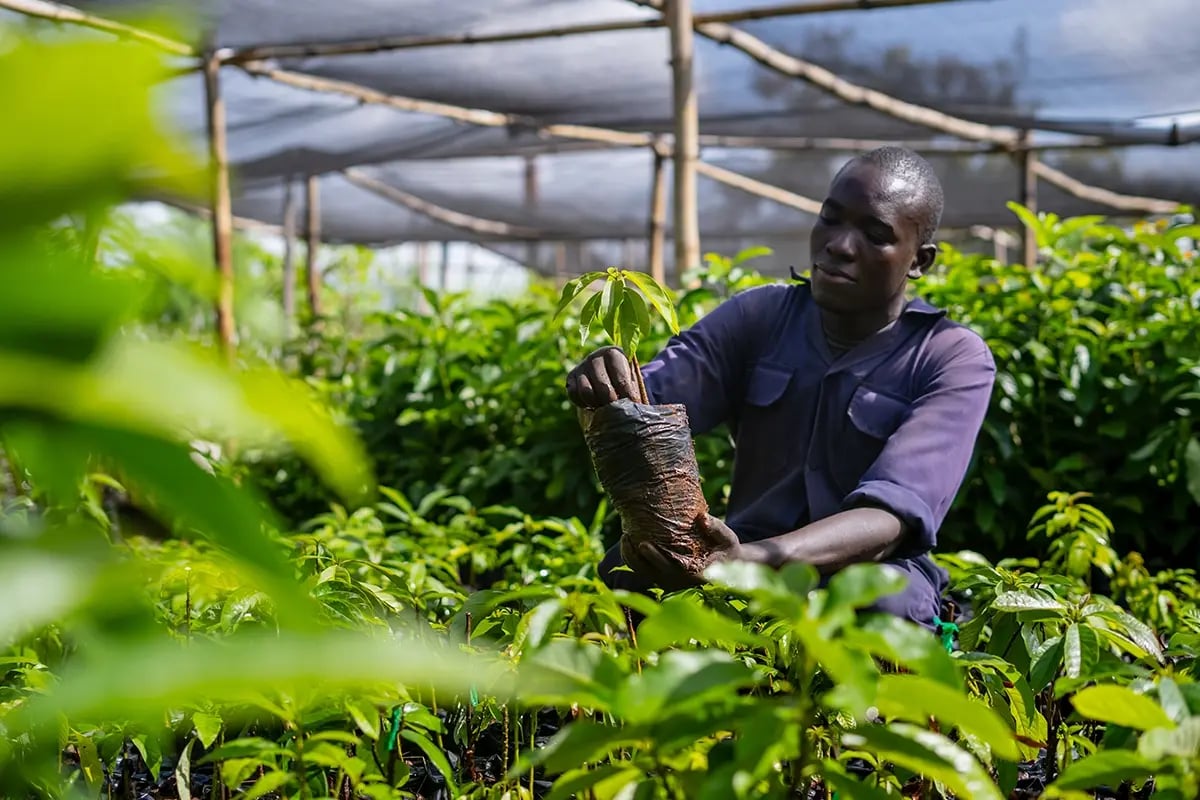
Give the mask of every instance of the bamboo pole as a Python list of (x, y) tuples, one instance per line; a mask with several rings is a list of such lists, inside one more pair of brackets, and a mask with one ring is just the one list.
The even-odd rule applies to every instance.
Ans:
[(232, 255), (232, 207), (227, 149), (225, 106), (220, 91), (219, 73), (221, 68), (219, 60), (209, 56), (205, 61), (205, 94), (211, 177), (212, 231), (215, 263), (218, 273), (218, 287), (215, 313), (218, 340), (221, 351), (228, 361), (233, 361), (235, 328), (234, 315), (234, 277)]
[[(82, 12), (71, 6), (39, 0), (0, 0), (0, 7), (26, 15), (59, 23), (69, 23), (104, 32), (115, 36), (149, 45), (172, 54), (184, 56), (198, 56), (197, 51), (190, 45), (146, 30)], [(206, 64), (200, 64), (201, 69), (207, 69)]]
[[(542, 28), (531, 28), (485, 34), (463, 33), (444, 35), (374, 37), (346, 41), (254, 46), (237, 50), (226, 57), (227, 63), (239, 63), (255, 60), (359, 55), (421, 48), (519, 42), (624, 31), (662, 28), (667, 23), (661, 18), (615, 20)], [(922, 5), (961, 1), (950, 0), (832, 0), (818, 3), (794, 3), (725, 12), (694, 15), (696, 23), (717, 22), (727, 23), (820, 13)]]
[(294, 182), (290, 175), (285, 180), (285, 191), (283, 215), (283, 243), (284, 247), (282, 265), (282, 307), (286, 329), (290, 334), (292, 324), (295, 318), (295, 276), (296, 222), (297, 206), (294, 188)]
[(312, 321), (316, 322), (322, 315), (320, 292), (321, 275), (318, 266), (320, 239), (320, 207), (319, 178), (315, 175), (309, 175), (306, 184), (306, 202), (307, 217), (306, 230), (307, 235), (306, 270), (306, 284), (308, 305)]
[(590, 126), (569, 124), (556, 124), (542, 125), (537, 120), (519, 115), (479, 109), (472, 109), (444, 103), (392, 95), (353, 83), (273, 68), (260, 62), (248, 62), (239, 65), (246, 73), (298, 88), (347, 96), (365, 103), (384, 105), (404, 111), (434, 115), (484, 127), (527, 128), (543, 135), (629, 146), (648, 146), (652, 140), (651, 134), (618, 131)]
[(664, 261), (667, 194), (665, 167), (667, 152), (666, 147), (656, 146), (654, 150), (653, 171), (651, 194), (651, 206), (648, 235), (648, 255), (649, 271), (653, 278), (661, 284), (665, 284), (665, 268)]
[[(277, 235), (283, 235), (283, 226), (234, 215), (232, 219), (232, 227), (236, 230), (244, 230)], [(196, 216), (203, 220), (207, 221), (212, 219), (212, 212), (209, 208), (192, 204), (175, 198), (158, 197), (156, 201), (179, 210)]]
[(820, 201), (815, 200), (758, 180), (706, 162), (698, 162), (696, 168), (698, 173), (726, 185), (810, 214), (818, 214), (822, 205)]
[[(893, 116), (898, 109), (921, 118), (908, 120), (924, 124), (971, 141), (990, 142), (1000, 149), (1016, 149), (1015, 135), (1006, 129), (973, 123), (850, 84), (827, 71), (777, 51), (752, 36), (728, 27), (727, 23), (773, 16), (795, 16), (810, 13), (918, 5), (962, 0), (831, 0), (694, 16), (693, 21), (703, 36), (740, 48), (770, 68), (825, 88), (848, 102), (870, 106)], [(364, 102), (388, 105), (402, 109), (443, 116), (479, 125), (534, 127), (540, 134), (617, 146), (648, 147), (653, 135), (613, 131), (591, 126), (538, 126), (536, 121), (513, 115), (464, 109), (460, 107), (387, 95), (355, 84), (270, 68), (257, 61), (238, 63), (246, 72), (309, 90), (343, 94)], [(194, 49), (185, 43), (80, 11), (72, 7), (42, 0), (0, 0), (0, 6), (33, 17), (76, 24), (134, 39), (180, 55), (195, 55)], [(1099, 147), (1144, 146), (1147, 141), (1123, 142), (1096, 136), (1062, 143), (1033, 146), (1037, 151)], [(845, 149), (832, 139), (827, 146), (814, 138), (811, 148), (801, 142), (793, 148), (781, 143), (778, 149)], [(662, 11), (666, 0), (629, 0), (636, 4)], [(912, 146), (936, 153), (939, 145), (924, 142)], [(772, 149), (770, 143), (742, 145)], [(494, 120), (487, 123), (482, 115), (497, 114)], [(659, 18), (652, 27), (662, 27), (666, 19)], [(1163, 145), (1179, 144), (1172, 138), (1167, 138)]]
[[(538, 168), (536, 156), (526, 156), (524, 164), (524, 200), (525, 210), (532, 220), (538, 204)], [(532, 238), (526, 245), (526, 262), (530, 264), (535, 263), (538, 257), (538, 242)]]
[(1038, 160), (1032, 166), (1038, 178), (1058, 187), (1078, 198), (1123, 211), (1152, 214), (1171, 214), (1177, 212), (1183, 204), (1176, 201), (1120, 194), (1106, 189), (1086, 184)]
[(451, 244), (449, 240), (441, 242), (441, 257), (439, 265), (439, 274), (436, 289), (443, 294), (447, 291), (449, 276), (449, 272), (450, 250)]
[(515, 239), (536, 239), (542, 236), (541, 232), (535, 229), (478, 217), (446, 208), (423, 199), (371, 177), (359, 170), (351, 168), (342, 173), (349, 182), (439, 222), (476, 234)]
[[(1036, 165), (1038, 161), (1037, 154), (1026, 150), (1019, 154), (1018, 159), (1021, 169), (1021, 180), (1019, 188), (1019, 202), (1033, 214), (1038, 214), (1037, 181)], [(1026, 225), (1022, 232), (1023, 255), (1023, 262), (1026, 267), (1033, 267), (1038, 261), (1039, 244), (1037, 240), (1036, 233)], [(1029, 131), (1023, 131), (1021, 135), (1021, 142), (1027, 142), (1029, 138)]]
[(691, 0), (669, 0), (665, 14), (670, 31), (674, 110), (674, 154), (673, 166), (674, 188), (674, 214), (675, 271), (678, 275), (700, 263), (700, 250), (696, 166), (699, 155), (698, 137), (699, 133), (698, 108), (693, 77), (694, 27), (692, 16)]
[[(716, 42), (734, 47), (765, 66), (783, 75), (800, 79), (825, 91), (850, 104), (868, 107), (898, 119), (972, 141), (989, 142), (1009, 148), (1016, 146), (1018, 135), (1010, 130), (964, 120), (933, 109), (897, 99), (881, 92), (852, 83), (817, 65), (779, 51), (757, 38), (726, 23), (711, 22), (695, 24), (696, 32)], [(636, 4), (657, 9), (666, 15), (671, 12), (672, 4), (664, 0), (630, 0)]]

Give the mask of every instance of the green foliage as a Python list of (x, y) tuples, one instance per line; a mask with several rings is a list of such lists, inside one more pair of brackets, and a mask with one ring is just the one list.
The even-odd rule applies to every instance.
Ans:
[(565, 282), (555, 313), (555, 320), (597, 280), (603, 280), (603, 287), (586, 299), (581, 309), (578, 324), (581, 341), (586, 343), (593, 324), (598, 320), (609, 343), (626, 351), (632, 356), (636, 354), (638, 345), (651, 330), (650, 307), (665, 322), (672, 333), (679, 333), (679, 323), (675, 304), (668, 289), (657, 282), (649, 274), (612, 267), (605, 272), (591, 272)]
[[(168, 184), (191, 172), (162, 158), (171, 148), (149, 121), (149, 68), (125, 67), (128, 45), (80, 45), (65, 37), (36, 50), (45, 90), (69, 111), (51, 111), (18, 96), (19, 122), (0, 134), (1, 204), (21, 208), (0, 220), (0, 263), (12, 279), (0, 307), (0, 437), (8, 481), (0, 525), (0, 789), (10, 797), (195, 796), (204, 783), (243, 797), (513, 797), (782, 798), (835, 791), (844, 797), (998, 798), (1011, 795), (1020, 771), (1038, 761), (1051, 782), (1046, 795), (1072, 799), (1100, 786), (1152, 784), (1157, 798), (1194, 798), (1200, 788), (1200, 617), (1194, 571), (1152, 571), (1118, 546), (1121, 471), (1094, 493), (1027, 489), (1037, 504), (1015, 525), (1019, 496), (1005, 497), (990, 529), (1038, 543), (1046, 558), (990, 560), (969, 550), (940, 556), (971, 615), (957, 618), (958, 640), (870, 611), (876, 601), (902, 589), (904, 579), (887, 565), (853, 565), (822, 581), (810, 566), (717, 565), (705, 585), (659, 599), (610, 591), (596, 577), (606, 513), (592, 489), (560, 383), (571, 353), (549, 325), (556, 298), (546, 291), (521, 304), (472, 305), (429, 293), (430, 312), (378, 316), (373, 340), (339, 336), (294, 356), (309, 380), (288, 379), (246, 353), (233, 365), (163, 322), (163, 290), (198, 302), (210, 288), (195, 266), (148, 252), (116, 265), (96, 258), (94, 222), (156, 168)], [(1072, 307), (1106, 329), (1089, 340), (1082, 319), (1036, 341), (1089, 350), (1089, 361), (1034, 360), (1029, 396), (1042, 411), (1089, 417), (1084, 388), (1101, 362), (1159, 391), (1169, 418), (1148, 423), (1162, 441), (1136, 462), (1158, 465), (1187, 511), (1194, 363), (1176, 326), (1193, 323), (1195, 301), (1176, 302), (1191, 256), (1174, 247), (1180, 231), (1141, 230), (1123, 240), (1098, 224), (1038, 220), (1051, 263), (1032, 282), (1086, 284), (1075, 272), (1128, 270)], [(671, 302), (620, 270), (597, 295), (596, 313), (611, 341), (663, 340), (722, 295), (698, 296), (622, 327), (621, 308)], [(61, 113), (105, 108), (107, 129), (71, 153), (65, 169), (15, 162), (61, 133)], [(986, 491), (1016, 486), (1029, 453), (993, 460), (982, 450)], [(272, 479), (290, 510), (320, 507), (292, 526), (255, 489), (272, 482), (246, 464), (293, 470)], [(700, 286), (757, 281), (739, 265), (760, 253), (710, 261)], [(108, 501), (125, 493), (159, 523), (148, 536), (122, 525)], [(1159, 539), (1177, 508), (1145, 508), (1137, 531)], [(1094, 401), (1134, 429), (1133, 402), (1118, 406), (1101, 379)], [(26, 75), (33, 50), (0, 54), (0, 74)], [(1007, 435), (1021, 445), (1024, 395), (1009, 396)], [(195, 452), (200, 436), (236, 450), (237, 466)], [(1151, 249), (1167, 278), (1136, 277), (1131, 262)], [(74, 82), (81, 63), (107, 67), (104, 81)], [(988, 307), (969, 306), (975, 325), (1000, 324)], [(531, 513), (524, 502), (569, 506), (570, 514)], [(1079, 431), (1061, 440), (1100, 462)], [(1076, 487), (1092, 464), (1057, 475)], [(388, 476), (376, 493), (368, 452)], [(1134, 296), (1144, 319), (1119, 305)]]
[(1093, 216), (1064, 220), (1046, 215), (1031, 221), (1039, 238), (1042, 262), (1032, 268), (944, 250), (940, 269), (918, 282), (917, 291), (984, 336), (997, 359), (997, 384), (973, 469), (944, 530), (943, 541), (959, 543), (983, 534), (990, 540), (986, 549), (996, 556), (1012, 555), (1019, 543), (1007, 539), (1007, 519), (1028, 517), (1047, 493), (1063, 486), (1086, 487), (1106, 510), (1116, 531), (1117, 549), (1138, 549), (1164, 566), (1195, 550), (1196, 483), (1200, 462), (1195, 416), (1200, 410), (1200, 363), (1193, 337), (1200, 318), (1200, 272), (1196, 270), (1195, 226), (1141, 223), (1126, 231)]

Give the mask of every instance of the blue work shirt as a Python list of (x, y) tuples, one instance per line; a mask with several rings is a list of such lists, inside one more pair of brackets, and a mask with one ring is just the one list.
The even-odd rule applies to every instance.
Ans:
[[(939, 613), (948, 575), (929, 558), (940, 526), (964, 478), (989, 403), (995, 375), (995, 362), (983, 339), (920, 298), (909, 301), (897, 322), (839, 356), (830, 350), (808, 283), (763, 285), (735, 295), (675, 337), (642, 371), (651, 403), (685, 405), (693, 434), (703, 434), (726, 422), (736, 446), (726, 523), (745, 542), (786, 533), (853, 507), (868, 505), (889, 509), (906, 523), (910, 534), (888, 562), (903, 571), (909, 583), (902, 593), (879, 601), (877, 608), (928, 627)], [(601, 575), (621, 561), (615, 546), (602, 562)]]

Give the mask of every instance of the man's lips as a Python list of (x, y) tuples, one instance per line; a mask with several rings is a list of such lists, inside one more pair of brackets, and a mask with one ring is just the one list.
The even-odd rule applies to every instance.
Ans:
[(856, 279), (847, 273), (836, 268), (817, 263), (814, 266), (814, 270), (822, 272), (826, 276), (836, 281), (840, 281), (852, 283), (856, 282)]

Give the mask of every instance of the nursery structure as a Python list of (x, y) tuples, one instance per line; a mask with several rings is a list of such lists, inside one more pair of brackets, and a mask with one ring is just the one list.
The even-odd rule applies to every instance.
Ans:
[[(165, 108), (211, 155), (215, 257), (228, 288), (233, 284), (228, 240), (234, 224), (263, 224), (316, 241), (385, 245), (406, 242), (474, 241), (547, 274), (572, 275), (618, 262), (668, 281), (700, 260), (700, 252), (762, 243), (796, 253), (833, 171), (853, 152), (897, 141), (933, 159), (947, 187), (945, 227), (952, 235), (990, 238), (1005, 259), (1015, 221), (1007, 201), (1062, 214), (1166, 215), (1193, 201), (1200, 168), (1200, 85), (1191, 78), (1200, 60), (1200, 23), (1179, 0), (1143, 0), (1135, 18), (1122, 0), (826, 0), (770, 4), (768, 0), (479, 0), (471, 2), (242, 0), (238, 3), (116, 0), (61, 5), (35, 0), (0, 0), (0, 9), (123, 36), (160, 49), (179, 69), (162, 88)], [(164, 9), (186, 17), (187, 38), (141, 28), (142, 12)], [(232, 331), (230, 288), (222, 294), (218, 328), (228, 341)], [(1036, 260), (1035, 241), (1012, 257)]]

